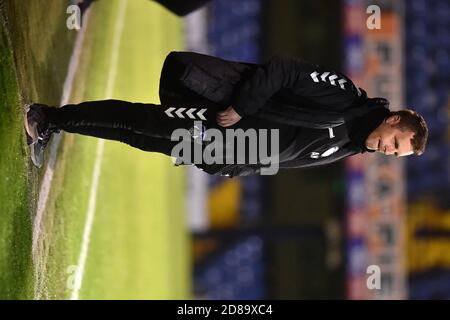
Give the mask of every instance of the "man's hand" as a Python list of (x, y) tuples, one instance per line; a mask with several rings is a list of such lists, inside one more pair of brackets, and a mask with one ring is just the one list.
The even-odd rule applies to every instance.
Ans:
[(223, 127), (228, 127), (233, 125), (239, 121), (241, 120), (241, 116), (236, 112), (232, 106), (230, 106), (225, 110), (223, 111), (218, 113), (216, 119), (218, 124)]

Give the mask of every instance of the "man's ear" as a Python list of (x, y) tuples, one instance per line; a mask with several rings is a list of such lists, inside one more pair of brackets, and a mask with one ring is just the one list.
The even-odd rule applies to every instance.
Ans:
[(398, 115), (394, 115), (390, 116), (387, 118), (385, 120), (386, 123), (391, 125), (395, 125), (399, 123), (401, 119), (401, 116), (397, 114)]

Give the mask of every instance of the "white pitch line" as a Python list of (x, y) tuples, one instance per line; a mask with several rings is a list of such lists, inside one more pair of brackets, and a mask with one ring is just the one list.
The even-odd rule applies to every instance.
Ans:
[[(78, 300), (83, 278), (85, 265), (89, 247), (90, 236), (94, 219), (96, 204), (96, 199), (101, 167), (101, 161), (103, 156), (104, 144), (105, 140), (99, 139), (97, 146), (96, 158), (92, 180), (89, 204), (83, 236), (82, 245), (74, 281), (74, 287), (71, 296), (71, 300)], [(115, 35), (112, 48), (112, 52), (106, 92), (106, 98), (111, 98), (113, 92), (117, 71), (119, 52), (119, 48), (124, 26), (127, 0), (121, 0), (119, 8), (119, 16), (116, 22), (114, 34)]]
[[(32, 254), (33, 260), (36, 264), (37, 254), (37, 249), (38, 243), (42, 229), (42, 221), (50, 192), (54, 171), (58, 149), (62, 138), (62, 134), (54, 134), (50, 148), (50, 153), (48, 162), (40, 188), (36, 214), (33, 222), (32, 245)], [(88, 9), (83, 19), (83, 25), (80, 31), (78, 32), (74, 48), (69, 62), (68, 71), (63, 88), (63, 92), (60, 105), (64, 105), (67, 104), (72, 92), (73, 84), (76, 73), (77, 72), (84, 41), (86, 31), (90, 13)]]

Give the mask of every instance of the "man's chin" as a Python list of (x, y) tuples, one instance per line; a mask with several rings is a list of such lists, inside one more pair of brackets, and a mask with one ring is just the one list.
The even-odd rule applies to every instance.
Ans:
[(373, 151), (379, 151), (379, 147), (380, 143), (377, 144), (368, 142), (366, 144), (366, 148)]

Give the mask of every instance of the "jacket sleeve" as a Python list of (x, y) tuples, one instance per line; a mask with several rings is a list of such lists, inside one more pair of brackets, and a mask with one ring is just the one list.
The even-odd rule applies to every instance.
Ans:
[(295, 159), (285, 162), (280, 163), (280, 169), (308, 168), (322, 166), (330, 164), (341, 160), (347, 157), (352, 156), (358, 153), (358, 152), (350, 150), (350, 151), (345, 149), (341, 149), (337, 152), (329, 157), (320, 158), (316, 160)]
[(261, 174), (261, 169), (259, 165), (242, 165), (234, 164), (236, 165), (232, 165), (219, 173), (221, 176), (225, 176), (231, 178), (238, 176), (242, 176), (259, 175)]
[(243, 116), (253, 114), (260, 108), (275, 94), (283, 89), (290, 90), (293, 94), (298, 95), (324, 105), (337, 108), (344, 108), (354, 103), (357, 98), (361, 95), (361, 91), (347, 77), (340, 73), (315, 64), (310, 63), (298, 58), (282, 56), (274, 56), (265, 64), (258, 66), (253, 74), (237, 88), (233, 107), (239, 115)]

